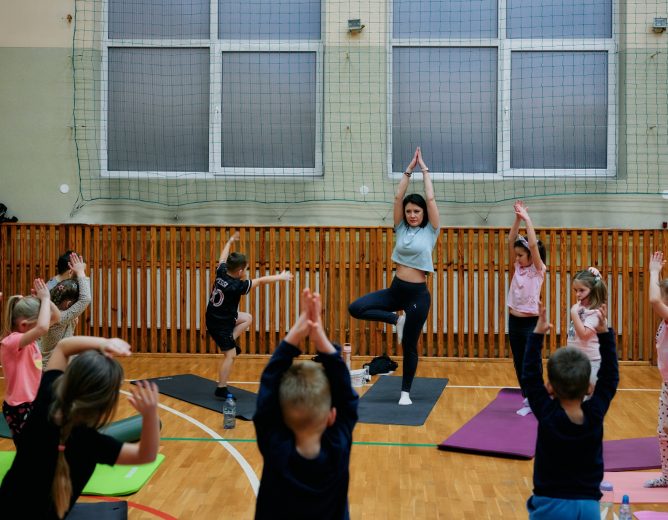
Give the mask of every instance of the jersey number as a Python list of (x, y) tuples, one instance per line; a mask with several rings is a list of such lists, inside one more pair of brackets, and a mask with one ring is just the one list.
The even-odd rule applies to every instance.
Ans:
[(223, 291), (217, 288), (214, 288), (211, 293), (210, 300), (211, 304), (215, 307), (217, 307), (221, 306), (224, 300), (224, 295)]

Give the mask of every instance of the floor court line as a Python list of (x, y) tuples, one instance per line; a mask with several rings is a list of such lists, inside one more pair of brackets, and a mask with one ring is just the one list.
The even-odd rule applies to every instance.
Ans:
[[(217, 442), (227, 450), (238, 463), (246, 475), (256, 497), (259, 489), (259, 479), (246, 459), (239, 453), (237, 449), (215, 431), (192, 417), (186, 414), (160, 403), (159, 407), (175, 415), (182, 418), (201, 429), (206, 433), (210, 435), (211, 439), (207, 439), (208, 441)], [(131, 393), (123, 390), (119, 391), (126, 395), (131, 395)]]

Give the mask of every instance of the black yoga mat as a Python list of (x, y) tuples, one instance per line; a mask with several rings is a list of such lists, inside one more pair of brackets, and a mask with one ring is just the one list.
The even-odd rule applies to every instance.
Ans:
[(375, 383), (360, 399), (358, 410), (359, 422), (365, 423), (419, 426), (424, 424), (438, 399), (448, 383), (448, 379), (442, 378), (422, 378), (416, 377), (413, 382), (410, 395), (413, 404), (406, 406), (398, 405), (401, 389), (402, 377), (392, 376), (380, 376)]
[[(217, 386), (217, 382), (192, 374), (180, 374), (176, 375), (147, 379), (156, 383), (160, 393), (211, 410), (221, 413), (224, 400), (213, 395)], [(233, 394), (236, 399), (236, 416), (243, 420), (251, 420), (255, 412), (257, 398), (257, 394), (228, 385), (229, 392)]]
[(93, 518), (96, 520), (127, 520), (128, 516), (128, 503), (125, 501), (116, 501), (112, 502), (76, 503), (75, 505), (67, 516), (67, 520), (89, 520)]

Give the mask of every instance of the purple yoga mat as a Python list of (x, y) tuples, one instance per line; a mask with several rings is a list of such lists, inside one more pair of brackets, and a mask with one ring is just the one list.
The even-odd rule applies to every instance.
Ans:
[(618, 440), (604, 441), (603, 446), (604, 470), (610, 472), (660, 468), (661, 464), (659, 448), (658, 437), (653, 437), (637, 438)]
[(533, 413), (523, 417), (515, 413), (524, 403), (519, 389), (504, 388), (500, 390), (496, 398), (487, 406), (457, 431), (437, 447), (444, 450), (474, 453), (513, 458), (530, 459), (534, 457), (537, 431), (537, 423)]

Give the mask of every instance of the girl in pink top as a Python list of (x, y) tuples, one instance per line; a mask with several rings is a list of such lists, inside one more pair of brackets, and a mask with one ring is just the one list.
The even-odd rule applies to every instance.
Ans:
[[(525, 347), (529, 336), (533, 331), (538, 320), (540, 295), (546, 271), (545, 261), (546, 253), (544, 245), (538, 240), (526, 205), (521, 201), (517, 201), (514, 205), (515, 219), (508, 236), (509, 257), (513, 263), (514, 272), (512, 277), (507, 299), (507, 304), (509, 308), (509, 321), (508, 330), (515, 371), (520, 387)], [(516, 412), (521, 415), (525, 415), (531, 412), (525, 395), (523, 407)], [(519, 235), (521, 221), (525, 222), (527, 237)]]
[(49, 290), (41, 279), (36, 279), (34, 283), (33, 296), (24, 297), (20, 295), (11, 296), (6, 302), (0, 345), (0, 360), (3, 367), (6, 386), (3, 408), (3, 414), (14, 437), (20, 434), (30, 412), (40, 384), (42, 369), (42, 355), (35, 341), (47, 332), (51, 323), (58, 321), (60, 313), (50, 300)]
[(644, 487), (668, 487), (668, 279), (659, 280), (662, 268), (665, 263), (662, 252), (655, 252), (650, 259), (649, 268), (650, 273), (649, 288), (649, 300), (656, 314), (660, 317), (661, 321), (656, 334), (656, 345), (659, 371), (663, 380), (659, 403), (658, 424), (657, 429), (661, 454), (662, 476), (658, 478), (645, 482)]
[(567, 345), (579, 348), (586, 354), (591, 363), (590, 382), (595, 385), (601, 362), (600, 347), (596, 330), (599, 320), (598, 308), (607, 303), (607, 287), (599, 271), (593, 267), (586, 269), (575, 274), (572, 285), (577, 301), (571, 308), (571, 321), (568, 332)]

